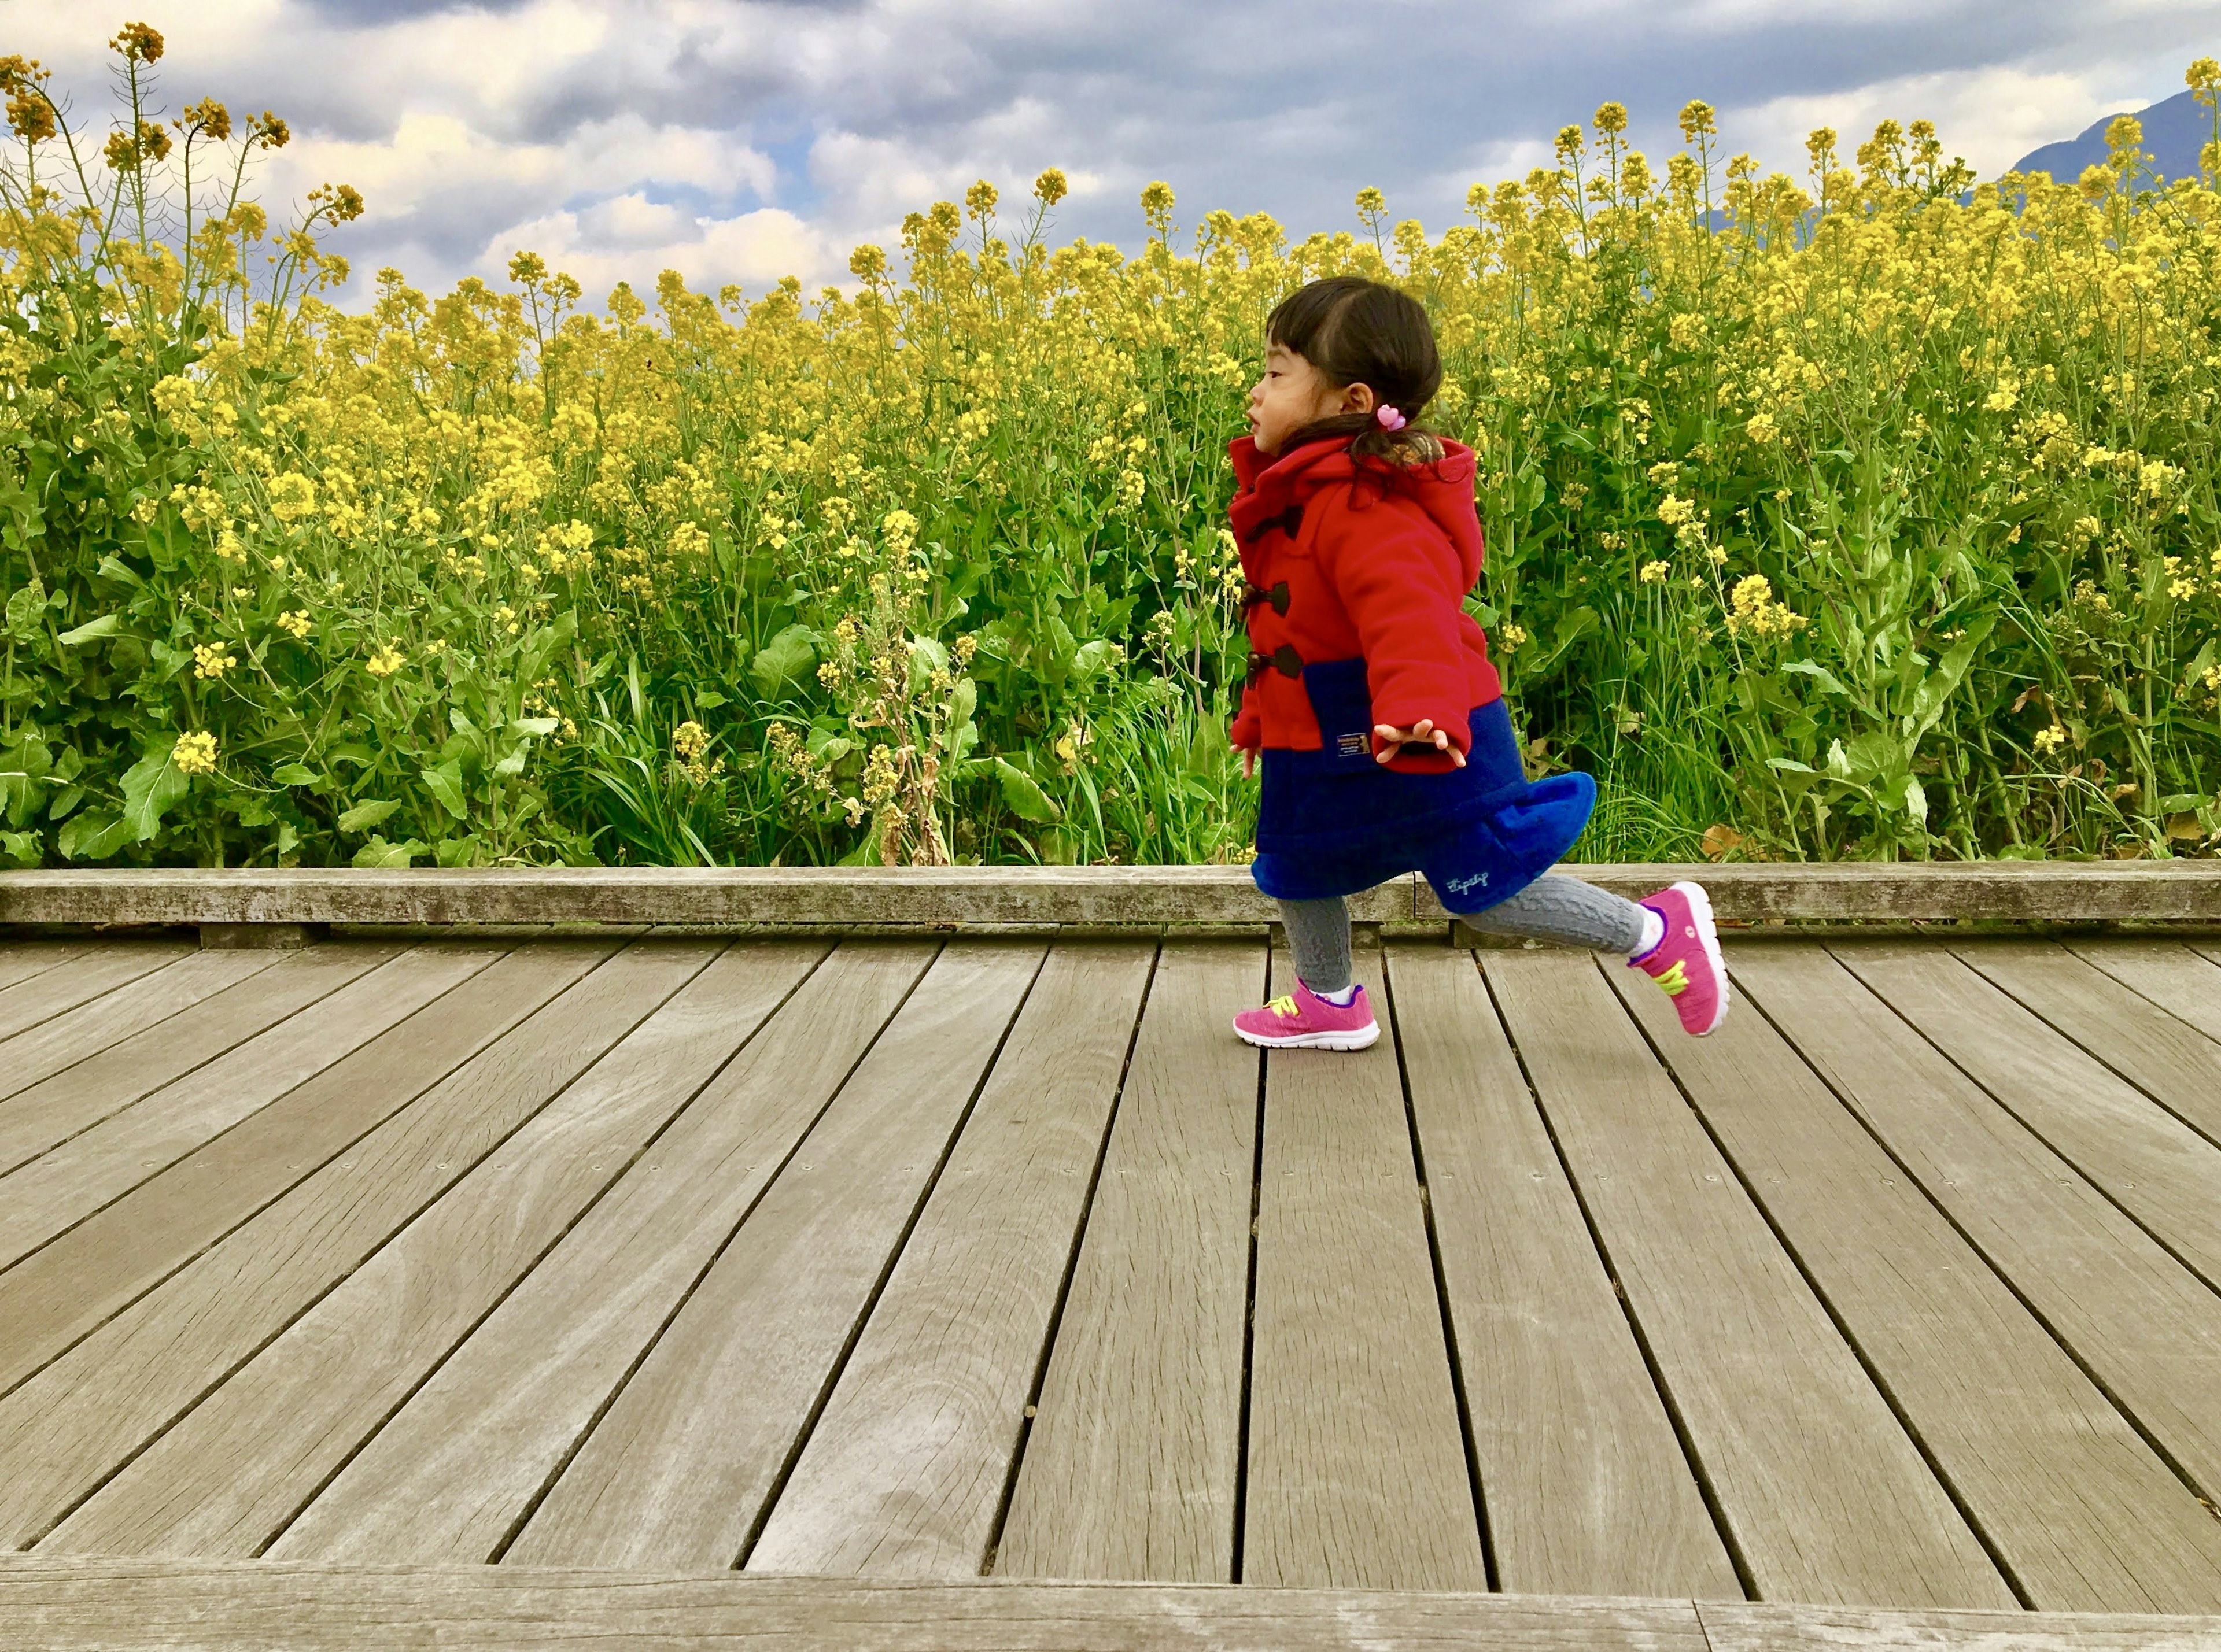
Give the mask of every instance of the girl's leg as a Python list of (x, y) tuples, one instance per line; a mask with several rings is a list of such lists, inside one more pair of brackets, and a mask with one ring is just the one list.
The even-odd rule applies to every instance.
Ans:
[(1661, 916), (1642, 906), (1566, 875), (1545, 873), (1508, 900), (1475, 913), (1459, 914), (1472, 927), (1492, 932), (1548, 939), (1630, 957), (1648, 950), (1663, 932)]
[(1378, 1040), (1380, 1032), (1363, 988), (1353, 981), (1348, 914), (1345, 901), (1336, 898), (1279, 902), (1282, 921), (1298, 977), (1297, 984), (1260, 1007), (1236, 1015), (1233, 1027), (1244, 1041), (1267, 1049), (1317, 1048), (1344, 1050), (1364, 1050)]
[(1315, 993), (1323, 995), (1339, 994), (1351, 986), (1353, 979), (1350, 926), (1346, 901), (1339, 896), (1323, 899), (1279, 901), (1281, 920), (1299, 979)]
[(1467, 925), (1492, 932), (1535, 937), (1623, 955), (1657, 982), (1673, 1001), (1685, 1030), (1702, 1037), (1717, 1027), (1729, 1008), (1730, 986), (1706, 892), (1696, 882), (1677, 882), (1636, 904), (1567, 876), (1546, 873), (1510, 899), (1476, 913), (1459, 914)]

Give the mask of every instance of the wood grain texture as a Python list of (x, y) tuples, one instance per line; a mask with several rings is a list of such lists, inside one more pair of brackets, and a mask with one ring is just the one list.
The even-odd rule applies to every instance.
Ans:
[[(441, 943), (415, 948), (81, 1131), (0, 1181), (0, 1268), (13, 1262), (108, 1202), (146, 1181), (234, 1125), (343, 1058), (503, 956), (500, 950)], [(24, 1105), (92, 1112), (84, 1087), (98, 1079), (96, 1098), (110, 1081), (105, 1054), (19, 1099)], [(285, 965), (286, 993), (322, 986), (322, 976), (357, 955), (356, 946), (302, 958), (299, 974)], [(126, 1066), (131, 1080), (112, 1076), (126, 1091), (145, 1079), (145, 1067)], [(10, 1124), (0, 1119), (0, 1131), (14, 1131), (35, 1114)], [(362, 955), (375, 957), (383, 949), (365, 948)]]
[(0, 1045), (0, 1119), (5, 1119), (11, 1097), (137, 1034), (163, 1029), (172, 1018), (269, 969), (273, 958), (257, 955), (212, 955), (192, 952), (87, 1003), (16, 1035)]
[[(65, 1561), (0, 1558), (0, 1613), (30, 1652), (489, 1652), (491, 1649), (591, 1647), (610, 1652), (730, 1652), (776, 1648), (787, 1652), (1707, 1652), (1694, 1611), (1686, 1602), (1116, 1584), (988, 1582), (928, 1584), (766, 1576), (560, 1571), (519, 1568), (358, 1568), (223, 1562)], [(2028, 1617), (2031, 1635), (2052, 1621)]]
[[(979, 867), (942, 868), (510, 868), (367, 871), (346, 868), (230, 870), (42, 869), (0, 872), (0, 924), (430, 923), (611, 922), (665, 923), (1165, 923), (1269, 922), (1274, 911), (1242, 867)], [(1761, 863), (1699, 866), (1569, 864), (1560, 870), (1617, 893), (1639, 896), (1680, 876), (1702, 879), (1720, 916), (1730, 920), (1978, 919), (2023, 922), (2221, 922), (2221, 870), (2209, 862), (2157, 863)], [(1353, 914), (1361, 921), (1448, 920), (1424, 882), (1405, 876), (1355, 898)]]
[(1387, 973), (1464, 1383), (1499, 1587), (1517, 1593), (1741, 1598), (1742, 1592), (1470, 952), (1438, 946), (1392, 946)]
[[(2221, 1044), (2094, 965), (2058, 945), (2001, 941), (1959, 947), (1959, 957), (1993, 984), (2213, 1142), (2221, 1144)], [(2208, 963), (2212, 1010), (2221, 1013), (2221, 972)], [(2209, 1198), (2221, 1192), (2221, 1178), (2209, 1184)]]
[[(935, 868), (503, 868), (369, 873), (350, 869), (0, 872), (0, 923), (216, 923), (491, 924), (566, 922), (883, 924), (1266, 923), (1276, 911), (1241, 866), (1042, 867), (994, 865)], [(1414, 880), (1403, 876), (1352, 899), (1354, 916), (1365, 921), (1407, 920), (1414, 913)]]
[(62, 1552), (253, 1556), (479, 1320), (750, 1036), (825, 953), (822, 943), (750, 943), (726, 954), (719, 943), (667, 942), (656, 947), (678, 968), (691, 955), (707, 966), (407, 1228), (68, 1518), (41, 1547)]
[[(9, 1040), (191, 954), (193, 949), (183, 942), (137, 940), (97, 944), (61, 963), (0, 991), (0, 1040)], [(0, 1041), (0, 1052), (4, 1052), (8, 1044)]]
[(705, 1567), (738, 1562), (872, 1299), (1044, 957), (1038, 945), (984, 943), (946, 950), (771, 1186), (534, 1516), (512, 1553), (520, 1562)]
[(1002, 1576), (1227, 1581), (1231, 1579), (1243, 1375), (1242, 1366), (1260, 1064), (1258, 1052), (1230, 1036), (1231, 1017), (1260, 1001), (1267, 982), (1266, 949), (1257, 943), (1168, 939), (1156, 969), (994, 1566)]
[(392, 1452), (405, 1472), (436, 1457), (386, 1526), (318, 1525), (328, 1514), (288, 1530), (284, 1543), (423, 1542), (482, 1561), (543, 1489), (830, 1096), (935, 956), (929, 944), (843, 944), (611, 1191), (595, 1206), (397, 1415), (371, 1449)]
[(979, 1575), (1103, 1142), (1155, 951), (1154, 944), (1083, 941), (1053, 949), (885, 1288), (748, 1562), (751, 1571), (963, 1579)]
[[(0, 1402), (0, 1543), (31, 1542), (107, 1474), (335, 1284), (654, 1007), (649, 991), (679, 985), (653, 947), (606, 963), (607, 946), (541, 943), (507, 959), (211, 1144), (240, 1142), (221, 1175), (158, 1177), (159, 1196), (123, 1200), (109, 1208), (175, 1235), (205, 1207), (230, 1201), (253, 1213), (210, 1248)], [(96, 1266), (77, 1280), (86, 1296), (121, 1295)], [(91, 1256), (135, 1262), (141, 1254), (116, 1235)], [(0, 1280), (0, 1287), (92, 1225), (88, 1223)], [(367, 1132), (322, 1135), (328, 1114)]]
[[(1268, 1051), (1260, 1184), (1242, 1576), (1246, 1582), (1304, 1587), (1479, 1589), (1487, 1587), (1485, 1564), (1393, 1040), (1385, 1037), (1366, 1052)], [(1356, 972), (1384, 1013), (1380, 949), (1359, 947)], [(1286, 954), (1274, 953), (1274, 983), (1294, 980)]]
[(2205, 1139), (1948, 952), (1899, 944), (1860, 944), (1842, 947), (1838, 955), (1862, 981), (2086, 1176), (2096, 1182), (2219, 1289), (2221, 1284), (2221, 1145)]
[(0, 1275), (0, 1392), (4, 1392), (166, 1275), (304, 1177), (608, 957), (614, 948), (601, 943), (537, 945), (485, 971), (466, 994), (434, 1006), (352, 1058), (262, 1110)]
[(84, 952), (95, 943), (90, 941), (28, 940), (0, 943), (0, 989), (5, 989), (45, 972)]
[(2221, 967), (2195, 949), (2171, 941), (2103, 938), (2071, 943), (2071, 951), (2181, 1020), (2214, 1039), (2221, 1041)]
[(2221, 1523), (2212, 1517), (1761, 1014), (1736, 1014), (1703, 1040), (1684, 1036), (1671, 1005), (1648, 978), (1624, 969), (1606, 972), (1679, 1076), (1684, 1089), (1926, 1450), (2034, 1605), (2055, 1611), (2221, 1612)]
[(2014, 1605), (2009, 1590), (1613, 994), (1588, 955), (1491, 952), (1484, 967), (1504, 1017), (1715, 1499), (1760, 1597), (1851, 1604)]
[(2104, 1386), (2199, 1483), (2211, 1500), (2221, 1487), (2221, 1299), (2183, 1269), (2125, 1215), (2026, 1131), (1931, 1045), (1918, 1038), (1834, 958), (1805, 948), (1777, 950), (1767, 946), (1736, 950), (1736, 980), (1991, 1262)]
[(1960, 1611), (1865, 1611), (1838, 1607), (1705, 1601), (1695, 1604), (1710, 1652), (1952, 1652), (1952, 1649), (1980, 1649), (1981, 1652), (2212, 1652), (2221, 1644), (2221, 1620), (2214, 1618)]
[[(358, 944), (316, 949), (257, 971), (159, 1025), (152, 1024), (40, 1081), (30, 1081), (0, 1103), (0, 1176), (330, 994), (397, 953), (396, 947)], [(109, 1002), (197, 962), (197, 955), (102, 1001)]]

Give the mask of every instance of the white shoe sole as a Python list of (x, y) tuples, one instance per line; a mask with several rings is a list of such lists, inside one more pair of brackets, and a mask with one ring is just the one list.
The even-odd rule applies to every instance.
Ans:
[(1730, 1002), (1730, 980), (1717, 938), (1716, 922), (1707, 892), (1697, 882), (1684, 881), (1676, 882), (1668, 887), (1683, 894), (1689, 901), (1698, 926), (1698, 938), (1714, 971), (1718, 990), (1715, 1013), (1708, 1025), (1693, 1031), (1693, 1036), (1706, 1036), (1717, 1029), (1725, 1019)]
[(1236, 1025), (1235, 1029), (1240, 1039), (1255, 1047), (1269, 1049), (1314, 1048), (1342, 1051), (1356, 1051), (1368, 1048), (1380, 1039), (1380, 1029), (1377, 1020), (1363, 1029), (1339, 1032), (1304, 1033), (1279, 1038), (1254, 1034)]

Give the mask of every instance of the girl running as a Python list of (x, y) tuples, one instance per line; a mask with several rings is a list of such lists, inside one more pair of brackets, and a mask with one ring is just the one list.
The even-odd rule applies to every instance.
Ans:
[(1729, 988), (1706, 893), (1695, 882), (1678, 882), (1636, 904), (1548, 870), (1579, 838), (1595, 801), (1593, 779), (1578, 772), (1529, 783), (1482, 631), (1461, 606), (1482, 566), (1472, 450), (1424, 431), (1417, 421), (1442, 380), (1437, 348), (1425, 309), (1399, 290), (1357, 277), (1315, 281), (1283, 301), (1268, 318), (1267, 371), (1249, 396), (1249, 435), (1230, 445), (1239, 488), (1229, 511), (1248, 581), (1249, 676), (1231, 735), (1248, 776), (1261, 752), (1263, 779), (1254, 879), (1279, 905), (1298, 978), (1292, 991), (1235, 1019), (1239, 1037), (1257, 1046), (1363, 1050), (1380, 1036), (1364, 988), (1354, 982), (1346, 896), (1416, 869), (1448, 909), (1481, 930), (1560, 941), (1624, 956), (1670, 994), (1687, 1032), (1708, 1034), (1725, 1015)]

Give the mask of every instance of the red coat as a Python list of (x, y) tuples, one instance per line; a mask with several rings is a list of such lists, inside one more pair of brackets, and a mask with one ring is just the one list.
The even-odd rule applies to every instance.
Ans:
[[(1467, 712), (1500, 698), (1501, 688), (1480, 628), (1461, 605), (1481, 571), (1483, 548), (1473, 492), (1474, 461), (1471, 450), (1453, 442), (1438, 464), (1409, 471), (1392, 489), (1360, 479), (1345, 443), (1323, 440), (1271, 459), (1244, 436), (1229, 447), (1239, 487), (1229, 513), (1250, 589), (1248, 628), (1252, 651), (1291, 665), (1364, 658), (1374, 721), (1405, 728), (1428, 718), (1463, 751), (1470, 750)], [(1322, 735), (1300, 676), (1254, 663), (1230, 737), (1237, 747), (1318, 750)], [(1408, 751), (1390, 766), (1416, 771), (1448, 769), (1448, 755)]]

